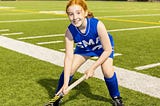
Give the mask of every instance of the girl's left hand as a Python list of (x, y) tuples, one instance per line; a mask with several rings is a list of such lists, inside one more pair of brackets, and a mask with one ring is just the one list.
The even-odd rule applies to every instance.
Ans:
[(87, 79), (93, 76), (94, 74), (94, 70), (93, 69), (89, 69), (85, 71), (86, 76), (86, 80)]

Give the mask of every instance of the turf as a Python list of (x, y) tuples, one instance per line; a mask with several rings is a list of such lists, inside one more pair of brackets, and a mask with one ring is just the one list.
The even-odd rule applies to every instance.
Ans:
[[(52, 64), (35, 59), (31, 57), (26, 56), (3, 48), (0, 48), (2, 53), (0, 55), (0, 59), (2, 64), (0, 66), (1, 89), (0, 96), (0, 104), (3, 104), (3, 106), (20, 106), (24, 105), (31, 106), (40, 106), (44, 104), (51, 98), (54, 96), (54, 92), (57, 85), (59, 76), (63, 68), (61, 67), (56, 66)], [(67, 95), (63, 98), (62, 106), (86, 106), (90, 105), (95, 106), (99, 106), (106, 105), (111, 106), (111, 100), (107, 91), (106, 88), (104, 81), (94, 78), (92, 78), (88, 80), (83, 82), (74, 89)], [(143, 106), (141, 105), (150, 106), (158, 106), (160, 103), (159, 99), (154, 98), (132, 90), (126, 88), (120, 87), (120, 90), (124, 100), (126, 106)], [(77, 80), (82, 75), (78, 73), (76, 73), (74, 77), (73, 81)], [(95, 85), (96, 82), (96, 87)]]
[[(37, 59), (2, 48), (0, 48), (0, 81), (1, 79), (0, 88), (0, 103), (4, 106), (20, 106), (24, 105), (31, 106), (42, 106), (46, 102), (53, 96), (58, 80), (60, 74), (63, 68)], [(64, 34), (69, 22), (66, 15), (50, 14), (40, 14), (39, 11), (65, 11), (65, 7), (66, 1), (57, 1), (53, 2), (45, 1), (38, 2), (32, 1), (28, 2), (24, 2), (0, 2), (0, 6), (16, 7), (12, 9), (0, 9), (0, 29), (9, 29), (9, 32), (0, 32), (0, 34), (15, 32), (23, 32), (24, 34), (20, 35), (16, 35), (6, 36), (14, 39), (19, 40), (18, 38), (24, 37), (35, 36), (40, 36), (56, 34)], [(123, 55), (114, 58), (114, 66), (120, 67), (145, 74), (146, 74), (160, 78), (160, 66), (144, 70), (138, 71), (134, 69), (135, 67), (160, 62), (160, 58), (159, 55), (160, 51), (160, 47), (159, 42), (160, 42), (160, 38), (159, 34), (160, 32), (159, 28), (148, 29), (128, 31), (123, 31), (111, 32), (114, 38), (115, 44), (115, 53), (120, 53)], [(94, 13), (95, 17), (99, 17), (100, 20), (103, 21), (108, 31), (109, 30), (131, 28), (145, 27), (154, 26), (160, 26), (159, 20), (160, 15), (154, 16), (135, 16), (125, 17), (126, 15), (130, 15), (159, 14), (160, 5), (159, 3), (137, 2), (98, 2), (87, 1), (90, 10)], [(73, 90), (65, 97), (63, 101), (62, 106), (102, 106), (106, 105), (111, 106), (111, 100), (105, 85), (104, 81), (94, 78), (92, 78), (82, 83)], [(120, 90), (126, 106), (159, 106), (160, 102), (160, 99), (155, 98), (126, 88), (120, 87)], [(22, 41), (30, 43), (37, 45), (38, 42), (46, 42), (58, 40), (64, 40), (64, 36), (60, 37), (40, 38), (37, 39), (21, 40)], [(39, 45), (41, 46), (60, 51), (60, 49), (64, 49), (64, 43), (58, 43), (60, 44), (55, 44)], [(32, 20), (45, 19), (54, 19), (56, 18), (60, 19), (58, 20), (30, 21)], [(81, 75), (80, 73), (76, 73), (74, 80), (78, 79)], [(29, 20), (25, 22), (16, 22), (19, 20)], [(114, 16), (122, 16), (120, 17), (112, 17)], [(8, 21), (15, 21), (13, 22), (6, 22)], [(63, 18), (67, 18), (65, 19), (59, 20)]]

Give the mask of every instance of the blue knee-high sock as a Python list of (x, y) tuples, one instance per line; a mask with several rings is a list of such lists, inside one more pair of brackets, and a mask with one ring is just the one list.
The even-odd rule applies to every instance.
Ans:
[(107, 87), (109, 91), (110, 96), (113, 98), (117, 96), (120, 96), (120, 93), (118, 87), (118, 83), (115, 71), (114, 74), (111, 78), (106, 78), (104, 77)]
[[(60, 90), (64, 83), (64, 70), (61, 74), (59, 79), (58, 86), (55, 93), (56, 93)], [(72, 81), (73, 76), (70, 76), (69, 83), (70, 83), (71, 79)]]

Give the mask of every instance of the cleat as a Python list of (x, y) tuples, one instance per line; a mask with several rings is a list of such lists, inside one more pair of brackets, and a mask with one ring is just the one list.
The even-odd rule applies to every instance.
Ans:
[(113, 106), (124, 106), (122, 99), (122, 97), (115, 97), (111, 100), (113, 100)]

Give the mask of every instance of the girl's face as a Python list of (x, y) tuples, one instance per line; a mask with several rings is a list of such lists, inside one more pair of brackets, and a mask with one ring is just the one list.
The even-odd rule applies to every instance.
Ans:
[(83, 24), (85, 20), (85, 18), (87, 14), (87, 12), (85, 12), (83, 8), (81, 6), (77, 5), (72, 5), (68, 7), (67, 12), (69, 19), (73, 25), (77, 27), (81, 27)]

